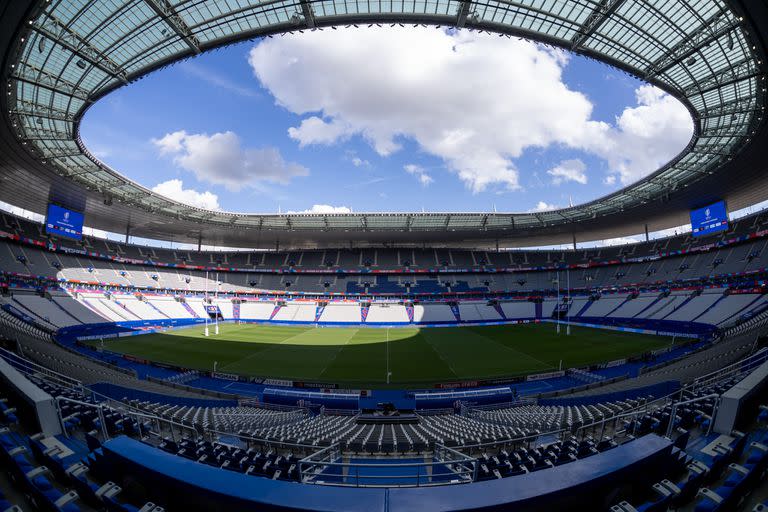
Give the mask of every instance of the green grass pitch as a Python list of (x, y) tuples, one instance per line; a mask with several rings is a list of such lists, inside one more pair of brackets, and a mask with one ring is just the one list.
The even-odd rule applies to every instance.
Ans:
[(510, 325), (416, 328), (334, 328), (220, 323), (220, 334), (205, 338), (202, 326), (105, 341), (104, 349), (193, 369), (211, 370), (216, 361), (218, 371), (253, 376), (336, 383), (373, 387), (385, 387), (388, 352), (391, 387), (423, 386), (430, 383), (511, 376), (557, 370), (562, 359), (563, 368), (580, 366), (613, 360), (650, 351), (670, 344), (671, 338), (573, 326), (571, 335), (566, 337), (564, 325), (559, 336), (553, 323)]

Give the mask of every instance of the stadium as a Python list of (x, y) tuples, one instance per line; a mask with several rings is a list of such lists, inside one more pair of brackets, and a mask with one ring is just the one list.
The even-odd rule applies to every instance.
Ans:
[[(393, 2), (291, 0), (0, 0), (0, 208), (0, 511), (263, 511), (468, 511), (472, 510), (761, 511), (768, 507), (768, 212), (762, 209), (768, 199), (768, 3), (751, 0), (563, 0)], [(242, 213), (219, 208), (242, 184), (222, 181), (219, 195), (167, 193), (106, 163), (112, 157), (83, 135), (106, 107), (109, 123), (94, 130), (121, 134), (119, 145), (131, 146), (131, 131), (163, 125), (168, 134), (151, 140), (166, 160), (140, 161), (148, 177), (163, 165), (184, 167), (202, 143), (233, 138), (232, 132), (187, 134), (145, 109), (136, 128), (122, 93), (151, 101), (146, 84), (177, 68), (223, 90), (238, 102), (261, 101), (269, 89), (282, 115), (316, 113), (326, 107), (293, 107), (257, 63), (285, 56), (271, 41), (299, 41), (311, 86), (297, 89), (303, 102), (332, 75), (351, 81), (340, 69), (313, 76), (337, 55), (314, 38), (366, 30), (379, 28), (382, 44), (405, 40), (407, 26), (466, 44), (451, 55), (501, 40), (526, 48), (565, 77), (570, 56), (598, 65), (574, 82), (607, 70), (674, 102), (693, 122), (682, 147), (663, 157), (662, 141), (614, 137), (620, 151), (661, 163), (637, 179), (609, 174), (593, 196), (565, 207), (452, 209), (464, 201), (448, 188), (439, 194), (448, 208)], [(242, 148), (247, 160), (270, 159), (300, 178), (309, 174), (305, 162), (325, 159), (313, 127), (337, 129), (334, 141), (364, 140), (384, 160), (409, 142), (377, 134), (392, 104), (377, 105), (373, 86), (357, 105), (373, 106), (379, 123), (351, 129), (354, 116), (307, 117), (287, 132), (305, 159), (300, 166), (275, 153)], [(421, 144), (413, 153), (443, 156), (448, 175), (479, 195), (494, 158), (471, 160), (487, 149), (452, 132), (448, 144)], [(425, 196), (434, 189), (431, 167), (406, 163), (403, 179), (385, 194), (366, 194), (327, 177), (338, 192), (369, 205), (395, 203), (395, 194)], [(199, 70), (199, 61), (250, 44), (250, 64), (263, 85), (258, 92)], [(508, 118), (502, 91), (491, 99), (501, 113), (472, 111), (473, 102), (446, 101), (434, 91), (435, 109), (418, 126), (439, 125), (441, 116)], [(298, 196), (300, 186), (269, 173), (263, 190), (251, 184), (246, 205), (285, 190)], [(608, 161), (591, 131), (581, 139), (531, 140), (526, 147), (581, 145)], [(572, 166), (547, 171), (549, 189), (569, 180), (586, 185), (585, 166)], [(544, 121), (568, 125), (571, 112), (532, 77), (554, 109)], [(518, 169), (503, 168), (508, 192), (534, 197), (548, 187), (518, 187)], [(340, 157), (355, 168), (373, 167), (358, 145)], [(629, 115), (616, 122), (585, 123), (599, 133), (630, 128)], [(189, 109), (204, 111), (217, 101), (211, 93)], [(608, 99), (617, 78), (594, 86)], [(351, 61), (356, 76), (379, 63)], [(189, 98), (186, 84), (160, 98)], [(645, 98), (632, 113), (640, 115), (655, 105)], [(420, 85), (409, 75), (407, 94)], [(330, 201), (318, 186), (315, 201)], [(267, 132), (277, 117), (261, 120)], [(202, 122), (220, 122), (206, 112)]]

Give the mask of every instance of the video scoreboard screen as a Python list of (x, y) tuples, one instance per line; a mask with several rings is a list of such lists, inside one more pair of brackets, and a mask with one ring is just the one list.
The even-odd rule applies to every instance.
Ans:
[(696, 210), (690, 211), (692, 234), (695, 238), (727, 230), (728, 228), (728, 219), (725, 202), (720, 201)]
[(80, 240), (82, 239), (83, 217), (82, 213), (67, 209), (54, 204), (49, 204), (46, 217), (46, 232), (51, 235), (65, 237)]

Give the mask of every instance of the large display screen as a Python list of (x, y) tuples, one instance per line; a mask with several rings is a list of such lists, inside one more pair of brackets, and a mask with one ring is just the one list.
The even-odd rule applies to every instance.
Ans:
[(73, 211), (54, 204), (49, 204), (46, 219), (46, 231), (48, 234), (80, 240), (82, 239), (83, 217), (82, 213)]
[(707, 206), (690, 212), (692, 235), (695, 237), (705, 236), (714, 233), (720, 232), (728, 229), (728, 220), (725, 202), (720, 201)]

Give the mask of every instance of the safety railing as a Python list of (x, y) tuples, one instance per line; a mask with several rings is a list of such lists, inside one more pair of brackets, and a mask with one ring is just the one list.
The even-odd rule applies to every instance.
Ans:
[(768, 348), (762, 348), (757, 352), (736, 362), (694, 379), (688, 388), (696, 390), (711, 386), (717, 383), (739, 375), (743, 375), (750, 372), (768, 360)]
[(293, 424), (305, 420), (311, 416), (305, 411), (288, 412), (276, 411), (270, 411), (257, 414), (250, 412), (216, 412), (212, 413), (212, 417), (219, 423), (234, 423), (234, 426), (238, 428), (244, 423), (251, 419), (250, 423), (261, 427), (275, 427)]
[(708, 400), (713, 400), (715, 401), (706, 433), (708, 436), (711, 431), (712, 426), (714, 422), (713, 420), (717, 413), (720, 401), (720, 395), (716, 393), (712, 393), (707, 395), (694, 398), (687, 400), (673, 402), (669, 423), (667, 427), (666, 436), (671, 438), (672, 432), (673, 431), (678, 408), (681, 406), (688, 405)]
[(104, 415), (104, 408), (101, 404), (97, 404), (61, 396), (54, 398), (56, 406), (59, 422), (63, 432), (66, 437), (69, 437), (69, 432), (67, 428), (67, 421), (70, 417), (64, 417), (64, 414), (62, 404), (68, 404), (77, 405), (95, 410), (98, 416), (100, 429), (104, 440), (108, 440), (110, 438)]
[(78, 380), (55, 371), (31, 361), (5, 349), (0, 348), (0, 357), (6, 361), (18, 371), (27, 376), (40, 379), (55, 385), (78, 390), (82, 392), (84, 388), (82, 382)]
[(139, 430), (138, 434), (142, 437), (146, 435), (161, 437), (170, 437), (173, 441), (190, 438), (198, 439), (204, 437), (204, 433), (199, 431), (193, 426), (177, 422), (169, 419), (135, 410), (123, 408), (116, 408), (105, 402), (89, 402), (66, 397), (60, 396), (55, 399), (60, 425), (65, 436), (69, 437), (69, 430), (66, 425), (68, 418), (64, 416), (62, 404), (71, 404), (92, 409), (96, 412), (99, 422), (99, 429), (104, 441), (111, 438), (110, 426), (107, 420), (107, 413), (119, 413), (123, 422), (127, 419), (135, 421)]
[(478, 463), (476, 459), (458, 451), (436, 443), (431, 461), (421, 462), (396, 462), (397, 459), (387, 461), (369, 462), (352, 461), (344, 462), (341, 448), (338, 443), (321, 450), (299, 461), (300, 482), (311, 484), (356, 487), (420, 487), (469, 483), (475, 481), (477, 477)]

